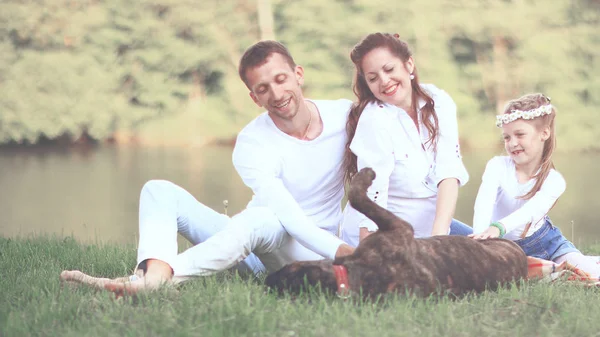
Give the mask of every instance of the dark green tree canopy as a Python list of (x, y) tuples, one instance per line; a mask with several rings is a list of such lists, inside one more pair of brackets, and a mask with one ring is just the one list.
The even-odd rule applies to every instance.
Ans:
[(245, 48), (263, 38), (275, 38), (286, 44), (306, 72), (306, 95), (315, 98), (353, 98), (351, 87), (353, 68), (349, 60), (349, 51), (364, 35), (377, 31), (396, 32), (411, 45), (423, 81), (433, 83), (449, 92), (458, 104), (462, 138), (469, 144), (496, 144), (499, 138), (493, 124), (494, 116), (507, 100), (531, 91), (541, 91), (551, 97), (559, 110), (558, 130), (562, 147), (581, 148), (598, 147), (593, 136), (599, 133), (600, 114), (594, 112), (600, 103), (600, 0), (560, 0), (552, 2), (537, 0), (429, 0), (402, 2), (375, 0), (347, 0), (329, 1), (307, 0), (209, 0), (194, 2), (179, 0), (144, 0), (133, 2), (119, 0), (49, 1), (8, 0), (3, 2), (0, 20), (0, 142), (34, 143), (41, 138), (52, 139), (67, 135), (75, 139), (84, 134), (96, 140), (137, 138), (147, 142), (205, 142), (212, 139), (231, 137), (260, 111), (247, 96), (247, 90), (237, 76), (237, 63)]

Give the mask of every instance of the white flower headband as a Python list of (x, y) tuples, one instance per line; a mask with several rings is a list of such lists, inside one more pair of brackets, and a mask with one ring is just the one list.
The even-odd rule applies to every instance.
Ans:
[(512, 122), (519, 118), (528, 120), (536, 118), (542, 116), (547, 115), (552, 113), (553, 106), (551, 104), (547, 104), (531, 110), (521, 111), (523, 110), (511, 110), (511, 114), (504, 114), (496, 116), (496, 127), (502, 127), (502, 125)]

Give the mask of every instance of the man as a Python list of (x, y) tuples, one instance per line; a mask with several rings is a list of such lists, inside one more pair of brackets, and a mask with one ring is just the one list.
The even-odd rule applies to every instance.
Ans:
[[(250, 91), (250, 96), (255, 103), (267, 110), (244, 128), (239, 134), (233, 154), (233, 164), (245, 183), (254, 191), (254, 197), (246, 209), (230, 219), (201, 204), (182, 188), (166, 181), (150, 181), (142, 189), (140, 200), (140, 233), (137, 274), (124, 281), (94, 278), (77, 271), (63, 271), (60, 279), (85, 283), (119, 293), (134, 293), (141, 290), (154, 289), (164, 283), (176, 283), (194, 276), (207, 275), (233, 267), (252, 252), (258, 256), (269, 272), (295, 261), (336, 257), (351, 254), (354, 249), (335, 236), (341, 217), (341, 206), (343, 195), (343, 173), (341, 168), (346, 140), (345, 125), (351, 102), (347, 100), (327, 101), (305, 100), (301, 87), (304, 81), (304, 69), (295, 63), (288, 50), (280, 43), (273, 41), (262, 41), (248, 48), (240, 61), (239, 75)], [(178, 255), (176, 238), (178, 232), (190, 240), (195, 246)], [(251, 254), (245, 263), (255, 271), (261, 266)]]

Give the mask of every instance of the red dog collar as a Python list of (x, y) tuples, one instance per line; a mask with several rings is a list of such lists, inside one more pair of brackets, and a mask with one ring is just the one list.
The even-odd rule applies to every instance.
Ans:
[(348, 275), (346, 267), (342, 265), (333, 265), (333, 268), (336, 279), (338, 289), (337, 292), (337, 296), (341, 298), (345, 299), (350, 297), (350, 288), (348, 280)]

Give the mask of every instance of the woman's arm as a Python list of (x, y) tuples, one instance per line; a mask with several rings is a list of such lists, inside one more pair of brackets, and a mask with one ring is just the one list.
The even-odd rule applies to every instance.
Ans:
[(436, 206), (436, 212), (432, 231), (432, 235), (447, 235), (449, 230), (450, 224), (454, 215), (458, 196), (458, 188), (463, 185), (468, 181), (469, 177), (463, 162), (460, 152), (456, 105), (452, 99), (446, 92), (440, 90), (435, 94), (436, 111), (438, 118), (438, 124), (439, 136), (436, 150), (436, 154), (434, 176), (434, 181), (438, 189), (438, 194)]
[(366, 238), (367, 237), (374, 232), (370, 232), (368, 228), (364, 227), (360, 227), (359, 232), (359, 242)]
[(436, 212), (432, 232), (432, 236), (439, 235), (448, 235), (450, 224), (454, 215), (458, 194), (459, 183), (457, 178), (448, 178), (441, 181), (438, 186), (438, 195), (436, 205)]

